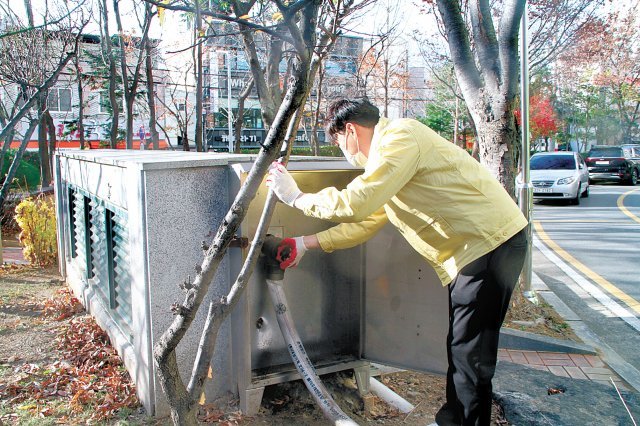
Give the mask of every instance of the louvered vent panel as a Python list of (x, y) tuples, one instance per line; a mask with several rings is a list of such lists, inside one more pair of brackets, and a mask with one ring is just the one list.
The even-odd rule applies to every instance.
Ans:
[(75, 234), (75, 252), (76, 254), (75, 261), (83, 270), (86, 265), (85, 238), (84, 209), (84, 196), (80, 193), (76, 191), (73, 198), (73, 214), (71, 218), (73, 222), (73, 227)]
[(72, 260), (77, 256), (77, 247), (76, 224), (76, 212), (77, 208), (76, 203), (76, 197), (77, 191), (70, 187), (67, 187), (67, 207), (68, 209), (66, 217), (68, 222), (69, 236), (69, 255)]
[(113, 258), (113, 289), (115, 310), (118, 316), (122, 319), (123, 329), (127, 329), (131, 323), (132, 319), (131, 281), (129, 257), (129, 242), (127, 224), (127, 218), (125, 213), (119, 212), (111, 216), (111, 226)]
[(105, 243), (107, 238), (106, 231), (104, 206), (92, 198), (91, 201), (92, 212), (91, 221), (91, 228), (92, 232), (91, 239), (91, 248), (93, 272), (92, 283), (99, 292), (105, 303), (105, 306), (109, 307), (110, 303), (109, 279), (107, 261), (107, 248)]

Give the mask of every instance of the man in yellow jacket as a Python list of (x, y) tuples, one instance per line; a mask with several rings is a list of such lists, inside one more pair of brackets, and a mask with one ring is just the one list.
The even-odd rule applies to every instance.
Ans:
[(314, 194), (302, 193), (291, 176), (281, 164), (274, 164), (267, 179), (268, 185), (283, 202), (303, 211), (305, 215), (340, 222), (337, 226), (317, 234), (284, 240), (293, 248), (291, 258), (281, 264), (282, 269), (296, 265), (308, 249), (320, 248), (326, 252), (353, 247), (368, 240), (390, 220), (411, 245), (436, 271), (443, 285), (449, 285), (449, 311), (447, 401), (435, 418), (438, 424), (488, 425), (490, 421), (492, 390), (491, 382), (497, 359), (499, 331), (507, 310), (512, 292), (522, 268), (527, 248), (526, 220), (510, 196), (489, 172), (463, 150), (444, 139), (428, 127), (412, 119), (389, 120), (379, 117), (379, 110), (365, 99), (353, 100), (342, 99), (328, 107), (327, 134), (341, 149), (349, 163), (365, 168), (363, 173), (342, 190), (330, 187)]

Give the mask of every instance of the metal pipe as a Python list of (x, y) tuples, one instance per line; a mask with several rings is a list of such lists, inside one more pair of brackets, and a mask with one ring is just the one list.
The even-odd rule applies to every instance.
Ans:
[(532, 247), (532, 230), (531, 223), (532, 197), (533, 187), (530, 180), (530, 145), (529, 122), (529, 71), (527, 29), (528, 23), (526, 3), (521, 21), (520, 36), (521, 80), (521, 159), (520, 163), (521, 169), (522, 183), (519, 187), (519, 205), (522, 212), (529, 223), (527, 226), (527, 232), (529, 244), (522, 272), (519, 278), (519, 284), (524, 296), (531, 300), (535, 300), (535, 293), (531, 290), (532, 272), (532, 259), (531, 255)]
[(305, 385), (322, 411), (325, 417), (335, 425), (346, 426), (358, 425), (345, 414), (331, 397), (329, 393), (317, 374), (313, 365), (307, 355), (288, 309), (288, 304), (284, 293), (282, 280), (266, 279), (271, 298), (277, 315), (277, 320), (294, 364), (300, 374)]

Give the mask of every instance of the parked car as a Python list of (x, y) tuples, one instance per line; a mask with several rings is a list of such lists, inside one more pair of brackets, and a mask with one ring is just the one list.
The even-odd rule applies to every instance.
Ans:
[(571, 204), (578, 205), (581, 197), (589, 197), (589, 177), (587, 167), (581, 156), (574, 152), (548, 152), (534, 154), (530, 160), (530, 176), (533, 189), (533, 200), (539, 200), (562, 199), (569, 200)]
[(640, 164), (640, 144), (624, 144), (626, 145), (621, 145), (625, 158), (629, 159), (633, 161), (637, 164)]
[(631, 159), (626, 157), (622, 146), (593, 146), (587, 155), (586, 162), (589, 173), (589, 179), (591, 183), (598, 181), (612, 181), (625, 183), (631, 185), (636, 185), (640, 174), (640, 163), (636, 163)]

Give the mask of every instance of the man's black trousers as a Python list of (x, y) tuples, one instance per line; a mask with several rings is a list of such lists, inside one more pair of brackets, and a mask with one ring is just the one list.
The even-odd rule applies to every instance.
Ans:
[(492, 381), (497, 360), (499, 332), (507, 310), (511, 296), (523, 266), (527, 249), (527, 235), (526, 228), (492, 251), (464, 267), (449, 287), (449, 328), (447, 345), (448, 359), (447, 387), (446, 391), (447, 403), (436, 417), (437, 424), (490, 425), (492, 398)]

